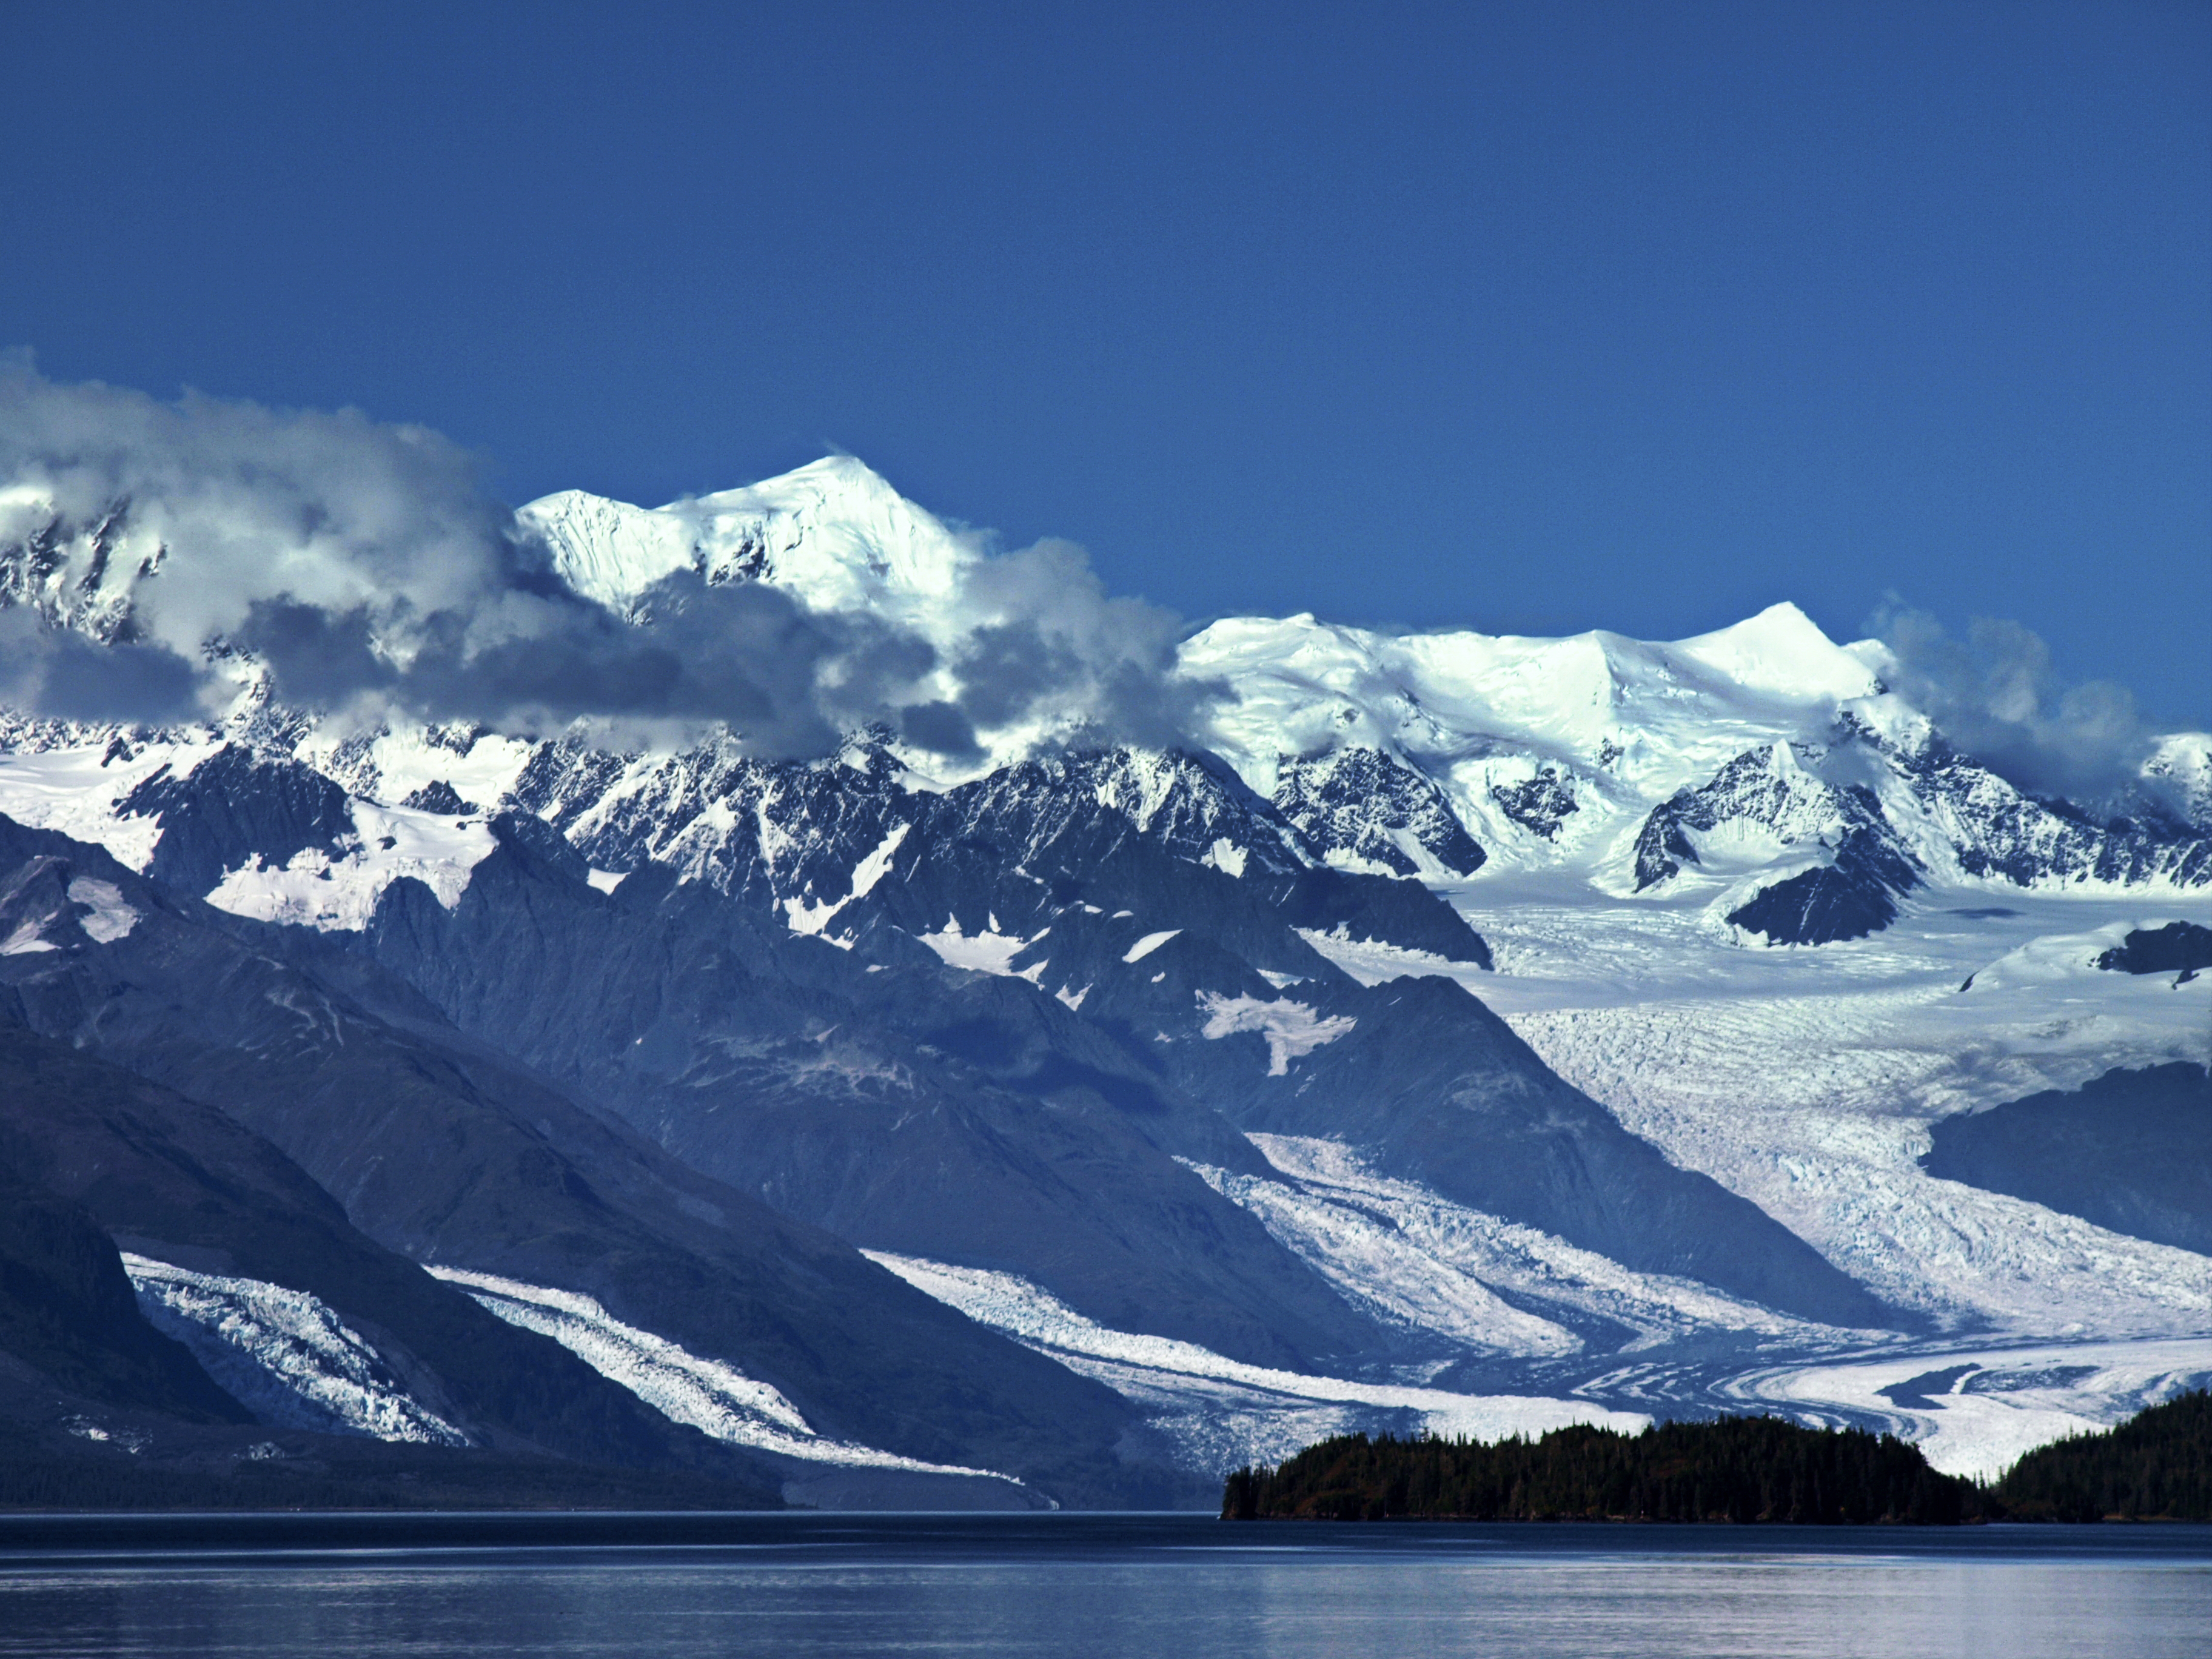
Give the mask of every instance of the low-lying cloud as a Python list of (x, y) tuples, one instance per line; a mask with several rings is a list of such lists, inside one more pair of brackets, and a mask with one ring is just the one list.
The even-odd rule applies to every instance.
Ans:
[(980, 758), (988, 733), (1017, 726), (1074, 742), (1172, 743), (1191, 730), (1208, 692), (1171, 674), (1179, 621), (1155, 606), (1108, 596), (1079, 549), (1061, 542), (966, 561), (959, 589), (933, 605), (928, 635), (874, 613), (815, 611), (776, 586), (746, 581), (712, 586), (687, 571), (665, 578), (623, 618), (551, 580), (507, 507), (487, 494), (477, 459), (427, 428), (377, 422), (357, 411), (283, 410), (189, 393), (173, 404), (106, 385), (56, 385), (20, 356), (0, 360), (0, 702), (56, 717), (166, 723), (218, 712), (236, 694), (235, 653), (261, 663), (279, 702), (367, 721), (394, 716), (477, 720), (500, 730), (537, 732), (585, 720), (620, 737), (679, 739), (724, 729), (765, 757), (824, 754), (859, 727), (880, 725), (953, 762)]
[(2040, 637), (2018, 622), (1974, 617), (1963, 641), (1950, 635), (1934, 616), (1892, 600), (1869, 621), (1869, 630), (1887, 645), (1898, 665), (1891, 687), (1926, 713), (1949, 741), (2030, 793), (2094, 801), (2117, 794), (2140, 782), (2140, 769), (2157, 738), (2128, 690), (2110, 682), (2068, 683), (2053, 669), (2050, 648)]

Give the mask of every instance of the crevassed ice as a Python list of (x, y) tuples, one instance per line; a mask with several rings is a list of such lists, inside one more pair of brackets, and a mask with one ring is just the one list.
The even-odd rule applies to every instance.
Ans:
[[(1218, 1190), (1258, 1216), (1276, 1237), (1346, 1289), (1417, 1326), (1455, 1336), (1454, 1317), (1468, 1318), (1478, 1346), (1511, 1348), (1516, 1328), (1482, 1317), (1483, 1307), (1458, 1300), (1467, 1282), (1623, 1325), (1639, 1334), (1627, 1352), (1702, 1331), (1727, 1330), (1820, 1349), (1878, 1340), (1878, 1334), (1838, 1329), (1783, 1315), (1691, 1279), (1640, 1273), (1543, 1231), (1453, 1203), (1419, 1183), (1379, 1176), (1348, 1145), (1319, 1139), (1256, 1133), (1247, 1137), (1279, 1172), (1274, 1181), (1190, 1166)], [(1517, 1352), (1546, 1353), (1544, 1331), (1566, 1334), (1550, 1322), (1534, 1321), (1537, 1342)]]
[(2212, 1378), (2212, 1336), (2149, 1341), (1968, 1346), (1889, 1355), (1808, 1358), (1747, 1372), (1721, 1388), (1747, 1411), (1774, 1411), (1817, 1420), (1870, 1420), (1917, 1444), (1933, 1468), (1948, 1474), (1994, 1480), (2027, 1451), (2069, 1436), (2101, 1431)]
[(857, 1443), (818, 1436), (781, 1392), (719, 1360), (696, 1355), (668, 1339), (617, 1320), (590, 1296), (447, 1266), (429, 1266), (432, 1275), (456, 1285), (501, 1320), (556, 1340), (597, 1370), (669, 1418), (727, 1443), (823, 1463), (1006, 1480), (1014, 1479), (987, 1469), (930, 1463)]
[(313, 1294), (246, 1278), (206, 1274), (126, 1252), (121, 1257), (149, 1322), (185, 1345), (216, 1381), (264, 1421), (284, 1426), (355, 1434), (390, 1441), (458, 1446), (468, 1443), (461, 1431), (415, 1400), (376, 1350)]
[(1271, 1233), (1355, 1300), (1400, 1325), (1430, 1333), (1474, 1351), (1555, 1358), (1577, 1352), (1583, 1345), (1571, 1331), (1505, 1303), (1463, 1266), (1425, 1248), (1385, 1216), (1302, 1190), (1290, 1183), (1244, 1176), (1181, 1158), (1177, 1158), (1224, 1197), (1255, 1215)]
[(1019, 1275), (878, 1251), (862, 1252), (915, 1287), (976, 1320), (1156, 1411), (1153, 1422), (1190, 1452), (1192, 1465), (1215, 1472), (1278, 1444), (1277, 1425), (1290, 1418), (1310, 1439), (1346, 1427), (1411, 1424), (1435, 1433), (1492, 1439), (1514, 1433), (1534, 1434), (1581, 1422), (1634, 1431), (1650, 1421), (1640, 1414), (1609, 1411), (1584, 1401), (1513, 1395), (1468, 1395), (1420, 1387), (1297, 1373), (1241, 1362), (1188, 1341), (1102, 1327)]

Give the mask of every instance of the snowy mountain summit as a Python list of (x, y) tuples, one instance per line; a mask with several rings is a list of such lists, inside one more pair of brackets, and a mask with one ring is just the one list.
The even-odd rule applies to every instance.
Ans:
[[(337, 1088), (235, 1108), (347, 1204), (357, 1224), (655, 1406), (805, 1465), (1020, 1486), (1078, 1455), (1019, 1415), (907, 1422), (666, 1289), (693, 1282), (740, 1304), (732, 1194), (832, 1239), (921, 1353), (935, 1317), (1085, 1400), (1089, 1492), (1127, 1497), (1135, 1464), (1171, 1484), (1353, 1425), (1482, 1432), (1748, 1403), (1914, 1434), (1944, 1468), (1985, 1472), (2028, 1443), (2112, 1417), (2212, 1370), (2212, 1196), (2194, 1185), (2212, 1070), (2212, 738), (2166, 736), (2118, 805), (2038, 797), (1949, 742), (1879, 641), (1836, 644), (1790, 604), (1686, 641), (1382, 633), (1301, 617), (1224, 619), (1181, 639), (1050, 549), (1001, 555), (841, 456), (750, 487), (647, 508), (570, 490), (528, 504), (500, 530), (537, 583), (619, 641), (670, 639), (675, 613), (752, 592), (819, 640), (862, 640), (873, 656), (823, 657), (840, 689), (876, 674), (884, 706), (826, 756), (776, 759), (732, 727), (669, 743), (276, 708), (253, 678), (225, 717), (161, 729), (0, 715), (0, 987), (36, 1028), (185, 1091), (229, 1089), (268, 1053), (350, 1076), (368, 1039), (505, 1057), (616, 1140), (550, 1142), (536, 1104), (480, 1133), (509, 1149), (423, 1210), (389, 1185), (434, 1130)], [(195, 550), (131, 514), (66, 522), (21, 488), (0, 501), (0, 602), (106, 649), (131, 641), (135, 605), (193, 581)], [(682, 1189), (545, 1244), (532, 1216), (657, 1158)], [(242, 1002), (179, 1024), (191, 986)]]
[(817, 611), (835, 612), (884, 608), (917, 614), (952, 597), (964, 567), (981, 556), (932, 515), (903, 499), (879, 476), (851, 457), (830, 457), (758, 484), (647, 509), (574, 490), (544, 497), (518, 510), (517, 523), (526, 537), (543, 545), (551, 573), (578, 594), (618, 611), (629, 611), (656, 583), (679, 571), (690, 570), (711, 585), (756, 579), (784, 588)]

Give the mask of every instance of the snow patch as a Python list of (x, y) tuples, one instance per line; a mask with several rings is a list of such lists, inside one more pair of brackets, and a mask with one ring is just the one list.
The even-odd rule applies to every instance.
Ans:
[(124, 901), (120, 890), (112, 884), (84, 876), (72, 880), (66, 890), (68, 897), (74, 902), (86, 907), (91, 913), (79, 919), (79, 927), (95, 943), (106, 944), (127, 937), (143, 915)]
[(44, 927), (52, 917), (25, 920), (0, 945), (0, 956), (13, 956), (53, 951), (60, 948), (40, 936)]
[(1370, 987), (1400, 978), (1439, 976), (1471, 983), (1480, 970), (1474, 963), (1456, 963), (1437, 954), (1371, 939), (1352, 940), (1342, 923), (1331, 933), (1306, 927), (1296, 930), (1303, 939), (1317, 952), (1364, 986)]
[(989, 918), (991, 927), (975, 934), (964, 936), (957, 916), (949, 915), (946, 927), (942, 932), (915, 936), (948, 964), (963, 969), (1026, 979), (1036, 984), (1048, 963), (1042, 960), (1018, 971), (1012, 967), (1012, 958), (1049, 932), (1048, 928), (1027, 939), (998, 932), (995, 916)]
[(1286, 1075), (1288, 1062), (1351, 1032), (1358, 1020), (1351, 1016), (1318, 1017), (1312, 1006), (1285, 999), (1270, 1002), (1246, 996), (1230, 998), (1201, 990), (1196, 999), (1207, 1017), (1200, 1036), (1210, 1041), (1242, 1032), (1257, 1032), (1265, 1036), (1270, 1056), (1268, 1076)]
[(305, 848), (282, 867), (270, 867), (257, 858), (225, 875), (206, 900), (217, 908), (259, 921), (312, 927), (320, 931), (358, 932), (366, 927), (385, 889), (403, 877), (422, 881), (448, 911), (458, 904), (475, 866), (495, 850), (497, 842), (482, 822), (410, 809), (383, 807), (357, 798), (350, 803), (356, 834), (355, 843), (334, 860), (322, 848)]
[(1200, 865), (1217, 869), (1234, 878), (1242, 878), (1249, 857), (1247, 850), (1237, 845), (1225, 837), (1216, 838), (1200, 861)]
[(1146, 934), (1135, 942), (1124, 955), (1121, 959), (1126, 964), (1137, 963), (1178, 935), (1182, 929), (1169, 929)]
[[(782, 902), (790, 932), (822, 938), (830, 921), (847, 906), (870, 893), (890, 870), (896, 854), (912, 827), (903, 822), (893, 827), (880, 843), (854, 866), (848, 893), (842, 898), (826, 903), (817, 903), (799, 896)], [(849, 950), (852, 940), (831, 937), (828, 941)]]

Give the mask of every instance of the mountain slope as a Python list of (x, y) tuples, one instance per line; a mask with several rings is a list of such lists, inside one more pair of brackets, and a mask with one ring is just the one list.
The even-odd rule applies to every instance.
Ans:
[[(356, 1232), (327, 1195), (276, 1149), (219, 1113), (40, 1036), (19, 1022), (22, 1006), (14, 990), (0, 1020), (0, 1073), (10, 1106), (4, 1147), (12, 1179), (91, 1215), (102, 1232), (145, 1253), (253, 1276), (313, 1294), (379, 1334), (390, 1360), (458, 1418), (477, 1443), (643, 1468), (691, 1468), (741, 1476), (752, 1469), (697, 1434), (669, 1424), (551, 1345), (503, 1325), (409, 1262)], [(193, 1402), (203, 1413), (224, 1414), (204, 1396), (173, 1388), (164, 1409)]]
[[(58, 941), (87, 907), (67, 891), (101, 881), (134, 915), (129, 932), (0, 959), (30, 1022), (228, 1110), (296, 1157), (372, 1237), (410, 1255), (587, 1292), (640, 1326), (670, 1334), (702, 1353), (727, 1353), (799, 1403), (818, 1430), (936, 1462), (1054, 1470), (1091, 1460), (1081, 1480), (1119, 1478), (1109, 1449), (1127, 1413), (1118, 1400), (962, 1322), (834, 1241), (773, 1213), (591, 1115), (514, 1065), (465, 1043), (408, 988), (312, 936), (236, 938), (236, 921), (163, 893), (94, 851), (0, 822), (0, 866), (15, 863), (4, 920)], [(407, 1020), (405, 1027), (373, 1012), (364, 995)], [(287, 964), (287, 945), (323, 969)]]

